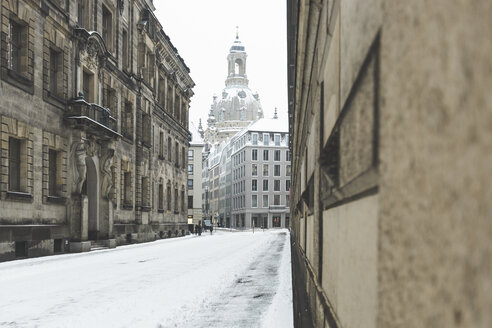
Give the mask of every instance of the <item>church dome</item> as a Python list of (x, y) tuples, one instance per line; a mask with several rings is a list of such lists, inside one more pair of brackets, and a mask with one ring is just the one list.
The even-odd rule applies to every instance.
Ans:
[(247, 54), (244, 46), (239, 38), (238, 33), (236, 33), (236, 37), (231, 47), (227, 57), (228, 69), (228, 74), (225, 83), (225, 87), (219, 95), (213, 97), (213, 101), (209, 115), (209, 121), (212, 125), (217, 124), (217, 126), (225, 126), (234, 121), (233, 126), (239, 121), (247, 123), (263, 117), (263, 112), (258, 94), (252, 92), (248, 85), (249, 83), (246, 72), (246, 68)]
[(236, 85), (234, 86), (229, 86), (223, 89), (221, 97), (217, 98), (213, 105), (213, 115), (220, 121), (229, 121), (234, 120), (247, 121), (251, 121), (255, 120), (259, 117), (263, 117), (263, 113), (260, 101), (258, 95), (253, 93), (249, 87), (240, 85)]

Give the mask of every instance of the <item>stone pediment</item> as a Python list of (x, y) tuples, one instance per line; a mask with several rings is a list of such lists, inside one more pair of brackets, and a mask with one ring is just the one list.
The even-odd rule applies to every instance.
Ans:
[(82, 51), (86, 51), (88, 57), (103, 59), (108, 57), (109, 55), (105, 42), (99, 32), (95, 31), (88, 31), (83, 28), (74, 28), (74, 34), (79, 42), (79, 49)]

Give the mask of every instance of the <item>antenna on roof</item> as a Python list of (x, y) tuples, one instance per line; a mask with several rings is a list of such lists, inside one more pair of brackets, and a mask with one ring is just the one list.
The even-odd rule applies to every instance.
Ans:
[(238, 39), (238, 34), (239, 26), (236, 26), (236, 39)]
[(278, 119), (277, 111), (277, 107), (275, 107), (274, 117), (272, 118), (277, 119)]

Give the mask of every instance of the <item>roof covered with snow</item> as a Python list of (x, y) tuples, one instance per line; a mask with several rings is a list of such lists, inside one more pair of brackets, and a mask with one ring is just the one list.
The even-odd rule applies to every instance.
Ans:
[(272, 118), (261, 118), (251, 123), (247, 128), (248, 131), (263, 132), (279, 132), (288, 133), (288, 123), (287, 119), (279, 118), (276, 119)]
[(192, 140), (190, 142), (190, 146), (204, 146), (204, 141), (199, 132), (198, 131), (198, 130), (194, 123), (190, 121), (189, 128), (189, 130), (192, 136)]

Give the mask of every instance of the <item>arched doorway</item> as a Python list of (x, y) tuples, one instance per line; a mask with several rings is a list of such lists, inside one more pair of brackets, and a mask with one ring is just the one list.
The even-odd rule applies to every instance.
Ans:
[(87, 175), (86, 183), (87, 185), (88, 209), (88, 236), (89, 240), (98, 240), (99, 224), (99, 183), (98, 162), (98, 157), (86, 157)]

